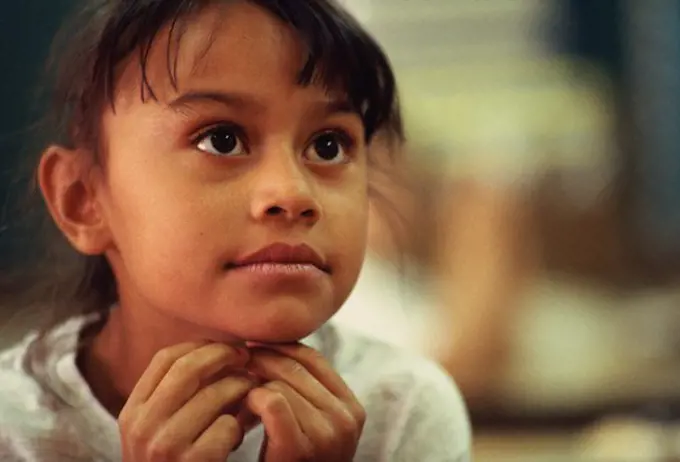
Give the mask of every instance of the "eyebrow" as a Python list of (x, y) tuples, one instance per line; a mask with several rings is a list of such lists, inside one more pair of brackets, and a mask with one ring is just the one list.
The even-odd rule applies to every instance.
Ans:
[[(217, 103), (229, 107), (242, 110), (250, 110), (256, 112), (260, 112), (264, 110), (266, 106), (263, 102), (248, 94), (213, 91), (189, 91), (181, 95), (169, 103), (170, 108), (176, 110), (187, 105), (205, 103)], [(315, 103), (315, 107), (311, 112), (327, 116), (337, 114), (359, 114), (349, 101), (340, 99)]]

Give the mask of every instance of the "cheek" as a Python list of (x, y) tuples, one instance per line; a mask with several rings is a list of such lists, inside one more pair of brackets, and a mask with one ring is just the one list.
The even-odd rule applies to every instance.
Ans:
[(325, 211), (326, 217), (333, 229), (338, 231), (336, 234), (346, 235), (348, 233), (353, 236), (360, 236), (366, 233), (368, 222), (369, 201), (368, 196), (368, 191), (364, 181), (355, 181), (346, 185), (342, 188), (331, 192), (327, 195), (327, 202), (325, 205)]
[[(141, 164), (136, 167), (110, 171), (107, 204), (110, 225), (116, 250), (130, 272), (144, 274), (149, 278), (151, 273), (162, 279), (175, 279), (179, 273), (186, 280), (195, 283), (193, 275), (197, 277), (217, 263), (207, 259), (214, 259), (226, 236), (235, 232), (228, 228), (237, 225), (235, 205), (238, 201), (224, 202), (224, 194), (219, 194), (210, 187), (191, 180), (168, 169), (154, 168)], [(182, 271), (177, 272), (178, 265)]]
[(340, 263), (340, 270), (338, 275), (339, 283), (345, 291), (350, 292), (358, 277), (363, 262), (366, 249), (368, 230), (368, 217), (369, 203), (366, 189), (360, 186), (338, 194), (329, 204), (326, 224), (329, 228), (330, 243)]

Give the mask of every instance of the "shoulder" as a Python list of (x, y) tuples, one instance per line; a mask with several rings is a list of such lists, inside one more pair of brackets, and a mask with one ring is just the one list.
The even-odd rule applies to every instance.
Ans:
[(71, 350), (65, 347), (66, 338), (77, 338), (77, 329), (73, 323), (67, 323), (42, 334), (35, 332), (29, 333), (18, 343), (0, 352), (0, 452), (3, 460), (73, 460), (79, 453), (71, 449), (72, 445), (67, 444), (72, 438), (73, 429), (68, 420), (64, 420), (64, 409), (68, 408), (55, 377), (59, 359), (69, 354)]
[[(29, 424), (30, 417), (34, 412), (39, 412), (45, 397), (45, 392), (32, 372), (31, 352), (38, 339), (37, 334), (33, 333), (28, 335), (19, 343), (0, 353), (0, 428), (17, 428), (25, 423)], [(47, 423), (42, 419), (37, 418), (38, 422), (30, 422), (42, 426)]]
[[(0, 428), (21, 428), (25, 424), (37, 424), (41, 429), (49, 424), (44, 411), (44, 406), (48, 400), (49, 394), (40, 379), (40, 371), (45, 368), (40, 354), (42, 343), (39, 334), (34, 332), (28, 334), (18, 343), (5, 350), (0, 352)], [(34, 415), (39, 415), (40, 419), (30, 419)]]
[[(366, 409), (368, 416), (366, 431), (368, 436), (382, 439), (382, 450), (391, 454), (390, 460), (416, 460), (428, 462), (468, 461), (471, 443), (470, 425), (464, 401), (452, 378), (433, 361), (418, 355), (342, 328), (331, 327), (331, 332), (325, 335), (335, 337), (336, 346), (333, 351), (333, 362), (336, 369), (354, 391)], [(383, 436), (370, 435), (375, 432)]]
[(36, 342), (37, 334), (30, 334), (19, 343), (0, 353), (0, 453), (4, 460), (30, 460), (24, 457), (25, 442), (52, 430), (56, 424), (55, 414), (45, 411), (45, 404), (47, 395), (36, 378), (30, 372), (28, 368), (31, 346)]

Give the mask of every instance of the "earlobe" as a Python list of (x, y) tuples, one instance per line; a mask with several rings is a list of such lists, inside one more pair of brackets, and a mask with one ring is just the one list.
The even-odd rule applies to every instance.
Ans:
[(42, 155), (37, 174), (37, 179), (43, 196), (49, 211), (56, 224), (75, 249), (82, 253), (90, 255), (102, 254), (107, 247), (109, 232), (105, 218), (102, 214), (97, 202), (96, 189), (92, 183), (90, 173), (92, 167), (88, 153), (59, 146), (50, 146)]

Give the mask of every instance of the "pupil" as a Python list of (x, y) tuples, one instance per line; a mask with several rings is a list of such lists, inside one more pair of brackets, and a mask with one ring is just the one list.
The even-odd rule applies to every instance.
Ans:
[(319, 156), (320, 157), (325, 160), (333, 160), (339, 153), (339, 146), (336, 141), (334, 136), (329, 134), (330, 135), (323, 135), (318, 138), (315, 143), (315, 148)]
[(237, 139), (232, 132), (224, 130), (219, 130), (212, 134), (211, 139), (214, 148), (219, 152), (224, 153), (228, 153), (234, 150), (237, 146)]

